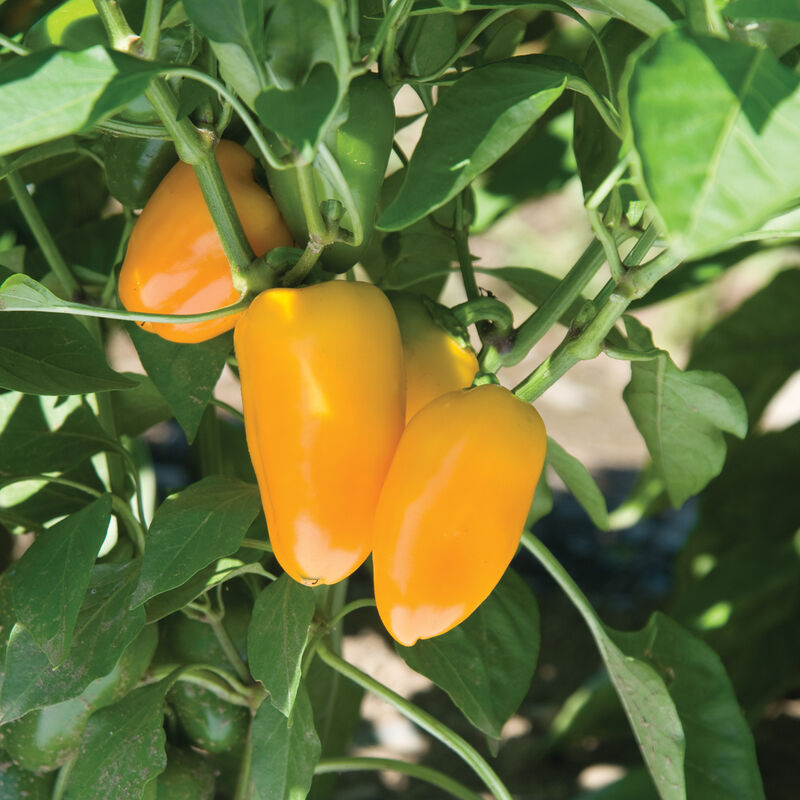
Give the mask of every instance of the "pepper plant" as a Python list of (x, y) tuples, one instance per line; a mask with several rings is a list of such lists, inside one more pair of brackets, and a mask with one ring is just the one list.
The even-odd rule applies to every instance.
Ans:
[[(798, 688), (800, 549), (796, 495), (799, 424), (767, 431), (760, 424), (768, 404), (800, 365), (800, 273), (791, 243), (800, 237), (800, 14), (790, 2), (739, 0), (93, 0), (0, 0), (0, 482), (2, 681), (0, 692), (0, 794), (6, 798), (336, 798), (335, 772), (396, 771), (427, 797), (538, 798), (537, 767), (568, 734), (623, 715), (642, 762), (601, 796), (679, 800), (755, 800), (765, 796), (752, 731), (769, 707)], [(525, 523), (461, 542), (425, 590), (451, 589), (479, 606), (454, 628), (422, 639), (396, 653), (449, 697), (465, 718), (460, 732), (344, 658), (342, 643), (355, 618), (377, 627), (370, 561), (350, 578), (315, 587), (293, 580), (275, 561), (256, 480), (253, 423), (247, 419), (253, 472), (239, 412), (213, 395), (224, 366), (239, 374), (230, 327), (262, 291), (299, 292), (330, 280), (372, 282), (401, 305), (417, 303), (433, 339), (452, 336), (463, 385), (504, 384), (483, 394), (519, 404), (469, 428), (493, 433), (479, 465), (486, 480), (438, 513), (442, 528), (477, 517), (517, 478), (526, 460), (496, 457), (494, 439), (514, 439), (515, 418), (582, 360), (612, 358), (630, 362), (630, 380), (622, 396), (651, 456), (630, 498), (611, 512), (588, 469), (553, 440)], [(630, 525), (665, 507), (694, 502), (698, 519), (677, 560), (672, 598), (639, 630), (617, 630), (602, 621), (579, 586), (536, 534), (551, 509), (554, 471), (602, 531)], [(518, 546), (549, 573), (585, 622), (605, 671), (540, 729), (526, 733), (538, 758), (524, 786), (504, 775), (502, 730), (536, 681), (541, 613), (531, 588), (497, 551)], [(534, 268), (475, 262), (469, 239), (534, 196), (559, 188), (577, 173), (594, 239), (561, 279)], [(635, 314), (638, 309), (711, 285), (747, 258), (780, 248), (787, 268), (703, 333), (682, 369)], [(375, 694), (461, 760), (467, 771), (351, 752), (363, 692)], [(174, 192), (148, 223), (165, 238), (144, 260), (149, 273), (118, 294), (120, 273), (139, 214), (177, 161), (203, 203)], [(205, 246), (219, 247), (230, 270), (210, 307), (187, 314), (169, 292), (192, 294), (172, 271), (182, 253), (163, 259), (169, 240), (186, 241), (187, 259), (202, 231), (201, 260), (189, 268), (202, 291)], [(254, 206), (242, 206), (215, 154), (221, 138), (246, 155), (241, 181), (271, 193), (290, 231), (253, 251)], [(194, 473), (158, 497), (143, 432), (176, 419), (195, 455)], [(255, 320), (247, 331), (248, 402), (254, 408), (276, 357), (259, 338)], [(427, 428), (411, 419), (403, 466), (445, 430), (451, 414), (438, 412)], [(107, 342), (130, 336), (146, 375), (119, 373), (106, 361)], [(311, 485), (311, 498), (364, 477), (333, 467)], [(171, 341), (156, 332), (228, 319), (208, 336)], [(488, 598), (462, 563), (501, 564)], [(126, 299), (153, 278), (164, 287), (156, 309)], [(316, 426), (330, 378), (318, 353), (305, 380), (319, 383)], [(351, 310), (338, 309), (348, 337), (377, 347)], [(422, 134), (410, 155), (396, 136), (419, 118)], [(370, 378), (354, 362), (348, 389), (363, 400)], [(462, 295), (450, 309), (436, 302), (451, 277)], [(325, 311), (330, 353), (336, 350), (336, 305)], [(379, 540), (376, 579), (398, 545)], [(400, 491), (377, 518), (404, 518)], [(526, 360), (532, 370), (514, 385), (508, 369)], [(394, 111), (411, 95), (422, 110), (412, 116)], [(508, 286), (496, 296), (480, 286), (486, 275)], [(535, 307), (526, 318), (511, 313), (518, 297)], [(546, 353), (544, 336), (556, 329), (561, 343)], [(426, 529), (425, 553), (441, 548)], [(410, 477), (396, 465), (392, 486)], [(287, 327), (275, 339), (305, 336)]]

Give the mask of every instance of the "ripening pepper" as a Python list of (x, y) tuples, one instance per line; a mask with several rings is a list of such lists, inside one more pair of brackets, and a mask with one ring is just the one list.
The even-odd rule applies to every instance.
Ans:
[(413, 416), (399, 443), (383, 487), (376, 512), (373, 551), (374, 586), (378, 611), (386, 628), (396, 640), (405, 646), (446, 632), (467, 618), (493, 590), (516, 552), (542, 467), (546, 448), (546, 431), (537, 410), (501, 386), (490, 384), (444, 394)]
[(470, 386), (479, 368), (474, 352), (457, 341), (434, 318), (430, 309), (437, 305), (418, 294), (391, 291), (387, 293), (397, 316), (403, 345), (406, 376), (406, 418), (407, 422), (422, 408), (440, 395)]
[(361, 282), (333, 281), (297, 289), (271, 289), (260, 294), (236, 324), (234, 340), (241, 380), (247, 442), (261, 494), (271, 542), (277, 560), (289, 575), (305, 585), (330, 584), (345, 578), (365, 560), (371, 549), (374, 514), (381, 486), (403, 428), (405, 394), (402, 345), (395, 316), (385, 295), (377, 287)]
[[(148, 201), (133, 229), (119, 277), (118, 292), (123, 305), (130, 311), (169, 314), (191, 314), (211, 311), (237, 302), (240, 296), (233, 283), (228, 262), (192, 167), (180, 161), (166, 175)], [(216, 157), (248, 240), (255, 254), (259, 256), (276, 247), (291, 245), (291, 237), (272, 198), (253, 179), (254, 158), (242, 147), (231, 141), (221, 141), (216, 150)], [(142, 328), (174, 342), (198, 342), (207, 340), (233, 328), (239, 315), (231, 315), (217, 319), (185, 324), (140, 322)]]
[[(364, 236), (358, 247), (341, 242), (326, 247), (320, 259), (326, 270), (337, 273), (345, 272), (359, 260), (367, 247), (373, 231), (380, 191), (391, 151), (395, 125), (394, 105), (390, 91), (381, 79), (369, 74), (358, 77), (351, 82), (347, 96), (348, 114), (346, 120), (327, 135), (324, 141), (337, 163), (351, 193)], [(279, 170), (267, 165), (266, 169), (270, 189), (297, 243), (304, 247), (308, 239), (308, 229), (300, 193), (297, 168)], [(313, 192), (318, 205), (327, 200), (336, 200), (345, 205), (345, 201), (334, 182), (329, 178), (322, 159), (318, 156), (314, 164)], [(355, 221), (346, 212), (338, 224), (352, 233)]]

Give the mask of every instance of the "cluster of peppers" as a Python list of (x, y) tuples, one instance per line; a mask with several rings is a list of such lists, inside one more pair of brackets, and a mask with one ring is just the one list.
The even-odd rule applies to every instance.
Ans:
[[(330, 280), (298, 288), (274, 288), (261, 292), (243, 313), (191, 324), (141, 323), (146, 328), (172, 341), (201, 342), (235, 326), (234, 341), (241, 381), (246, 433), (275, 556), (289, 576), (308, 586), (336, 583), (351, 574), (372, 554), (376, 603), (383, 623), (395, 639), (405, 645), (449, 631), (471, 614), (495, 587), (516, 551), (544, 461), (547, 434), (536, 410), (499, 385), (488, 383), (470, 388), (479, 366), (473, 351), (460, 347), (433, 318), (420, 295), (386, 294), (374, 285), (356, 281)], [(128, 310), (184, 314), (216, 309), (238, 301), (225, 255), (191, 167), (178, 162), (157, 187), (134, 228), (119, 279), (119, 296)], [(253, 180), (254, 159), (237, 143), (222, 141), (216, 155), (246, 235), (256, 255), (291, 244), (303, 231), (288, 229), (274, 200)]]

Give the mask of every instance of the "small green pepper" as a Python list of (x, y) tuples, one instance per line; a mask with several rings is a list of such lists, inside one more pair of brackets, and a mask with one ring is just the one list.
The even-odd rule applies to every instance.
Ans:
[[(345, 121), (325, 137), (324, 143), (338, 164), (344, 180), (352, 194), (358, 221), (345, 211), (339, 222), (340, 229), (352, 232), (359, 221), (363, 232), (363, 240), (357, 245), (338, 242), (327, 247), (321, 257), (322, 264), (329, 272), (344, 273), (357, 262), (367, 247), (374, 227), (378, 198), (393, 142), (395, 119), (392, 98), (387, 86), (375, 76), (365, 74), (351, 82), (348, 94), (348, 115)], [(299, 189), (296, 168), (278, 170), (267, 166), (267, 176), (271, 192), (296, 242), (303, 247), (308, 239), (308, 229)], [(348, 204), (333, 180), (323, 158), (318, 155), (314, 163), (313, 189), (317, 206), (329, 200), (338, 201), (346, 209)]]

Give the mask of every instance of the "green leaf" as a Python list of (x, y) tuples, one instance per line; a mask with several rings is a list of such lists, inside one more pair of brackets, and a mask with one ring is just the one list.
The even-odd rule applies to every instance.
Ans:
[(313, 590), (303, 586), (284, 574), (260, 593), (256, 601), (248, 631), (248, 662), (254, 678), (262, 683), (269, 694), (272, 705), (286, 717), (290, 717), (296, 700), (301, 678), (301, 663), (315, 609), (315, 600)]
[(222, 77), (230, 83), (246, 102), (252, 107), (256, 96), (263, 87), (263, 31), (266, 6), (272, 4), (265, 0), (229, 0), (222, 4), (215, 0), (184, 0), (184, 7), (187, 15), (198, 29), (209, 41), (213, 50), (219, 61)]
[[(0, 309), (0, 387), (30, 394), (44, 394), (55, 395), (78, 394), (129, 388), (132, 384), (128, 379), (111, 369), (102, 350), (82, 323), (69, 315), (34, 312), (5, 312)], [(21, 275), (8, 278), (0, 290), (0, 306), (7, 301), (3, 290), (12, 282), (21, 279), (27, 283), (36, 283)]]
[(602, 530), (608, 530), (608, 513), (606, 503), (601, 491), (589, 472), (579, 460), (572, 456), (553, 440), (548, 437), (547, 452), (547, 463), (553, 468), (576, 499), (587, 513), (595, 525)]
[(194, 344), (180, 344), (165, 340), (155, 334), (146, 332), (132, 323), (128, 329), (142, 363), (148, 375), (169, 405), (191, 444), (196, 434), (203, 414), (224, 366), (231, 347), (231, 334), (224, 334), (208, 341)]
[(648, 0), (579, 0), (573, 3), (576, 7), (601, 12), (626, 22), (652, 37), (672, 27), (673, 22), (664, 10), (660, 7), (659, 3)]
[(700, 338), (693, 348), (689, 367), (718, 371), (726, 375), (742, 393), (750, 417), (754, 422), (758, 420), (772, 397), (789, 378), (800, 369), (800, 316), (796, 313), (800, 305), (800, 270), (790, 269), (777, 275), (770, 284), (750, 297), (735, 310), (718, 322)]
[(567, 62), (540, 56), (522, 56), (474, 69), (457, 79), (431, 111), (408, 167), (405, 180), (394, 200), (379, 218), (378, 227), (387, 230), (399, 230), (420, 219), (452, 198), (511, 148), (563, 92), (570, 74), (566, 68)]
[(125, 649), (137, 636), (145, 624), (144, 610), (128, 611), (129, 598), (139, 570), (137, 561), (126, 564), (109, 564), (96, 566), (75, 626), (70, 653), (57, 669), (52, 668), (47, 657), (24, 627), (16, 624), (11, 635), (5, 661), (5, 677), (0, 694), (0, 717), (4, 721), (15, 720), (31, 710), (72, 698), (81, 693), (93, 680), (110, 672)]
[(687, 800), (684, 770), (685, 737), (675, 705), (659, 673), (648, 663), (625, 653), (615, 642), (617, 632), (600, 628), (595, 633), (604, 662), (627, 715), (645, 762), (663, 800)]
[(68, 654), (79, 611), (91, 578), (91, 570), (106, 535), (111, 513), (111, 496), (106, 494), (88, 506), (39, 535), (17, 564), (14, 571), (14, 606), (20, 623), (25, 626), (54, 666), (58, 666)]
[(417, 642), (412, 648), (395, 644), (397, 651), (410, 667), (429, 678), (447, 693), (472, 724), (491, 737), (499, 738), (504, 724), (515, 712), (530, 686), (539, 653), (539, 616), (536, 600), (526, 583), (510, 568), (491, 595), (463, 622), (454, 629), (440, 636)]
[(63, 50), (46, 50), (10, 60), (0, 68), (0, 118), (7, 120), (0, 131), (0, 155), (88, 129), (120, 109), (143, 92), (158, 69), (158, 65), (111, 50), (98, 45), (79, 52)]
[(255, 100), (255, 109), (263, 125), (292, 144), (295, 149), (307, 159), (312, 159), (319, 140), (339, 100), (339, 83), (336, 75), (328, 63), (319, 63), (312, 71), (304, 84), (284, 90), (272, 87), (260, 93)]
[(252, 769), (253, 781), (260, 800), (298, 800), (307, 796), (313, 777), (313, 773), (320, 756), (320, 742), (314, 727), (313, 714), (305, 687), (301, 685), (289, 719), (270, 703), (265, 702), (260, 705), (253, 722), (252, 730), (253, 748)]
[[(723, 431), (742, 438), (747, 430), (747, 413), (741, 395), (728, 379), (718, 373), (695, 371), (681, 372), (665, 351), (652, 360), (631, 362), (632, 378), (622, 394), (637, 427), (644, 438), (658, 474), (664, 480), (671, 503), (677, 507), (698, 492), (722, 470), (727, 449)], [(626, 315), (625, 324), (629, 338), (635, 349), (644, 351), (654, 349), (650, 332), (634, 318)]]
[(212, 564), (195, 574), (179, 587), (158, 595), (146, 603), (147, 622), (149, 623), (157, 621), (181, 609), (206, 591), (212, 584), (212, 578), (217, 572), (217, 564)]
[(111, 397), (117, 433), (134, 438), (139, 436), (151, 427), (172, 417), (172, 410), (148, 376), (124, 372), (124, 376), (134, 384), (134, 388), (121, 392), (113, 392)]
[(157, 683), (134, 690), (118, 703), (99, 710), (91, 716), (83, 735), (78, 753), (70, 772), (65, 796), (67, 800), (100, 800), (141, 797), (146, 783), (166, 768), (165, 739), (163, 720), (166, 693), (174, 681), (168, 678)]
[(635, 159), (633, 163), (637, 189), (644, 199), (650, 200), (671, 243), (688, 256), (700, 256), (725, 247), (733, 237), (750, 232), (800, 195), (800, 161), (796, 157), (795, 142), (800, 131), (800, 77), (781, 64), (766, 50), (716, 38), (691, 39), (683, 34), (671, 31), (639, 54), (622, 94)]
[(55, 409), (56, 397), (39, 397), (10, 393), (0, 396), (0, 424), (4, 424), (0, 432), (0, 478), (49, 472), (69, 470), (97, 452), (119, 450), (119, 445), (108, 438), (91, 409), (79, 397)]
[(220, 557), (233, 553), (239, 548), (247, 530), (261, 509), (260, 498), (256, 487), (231, 478), (207, 477), (165, 500), (157, 510), (148, 532), (147, 543), (138, 584), (131, 599), (131, 608), (137, 608), (154, 596), (180, 586), (196, 573)]
[(686, 774), (686, 796), (690, 798), (718, 798), (728, 800), (758, 800), (764, 796), (752, 735), (722, 664), (713, 650), (664, 614), (655, 612), (643, 630), (630, 633), (614, 632), (612, 636), (625, 653), (649, 663), (664, 679), (679, 715), (686, 738), (685, 768)]

